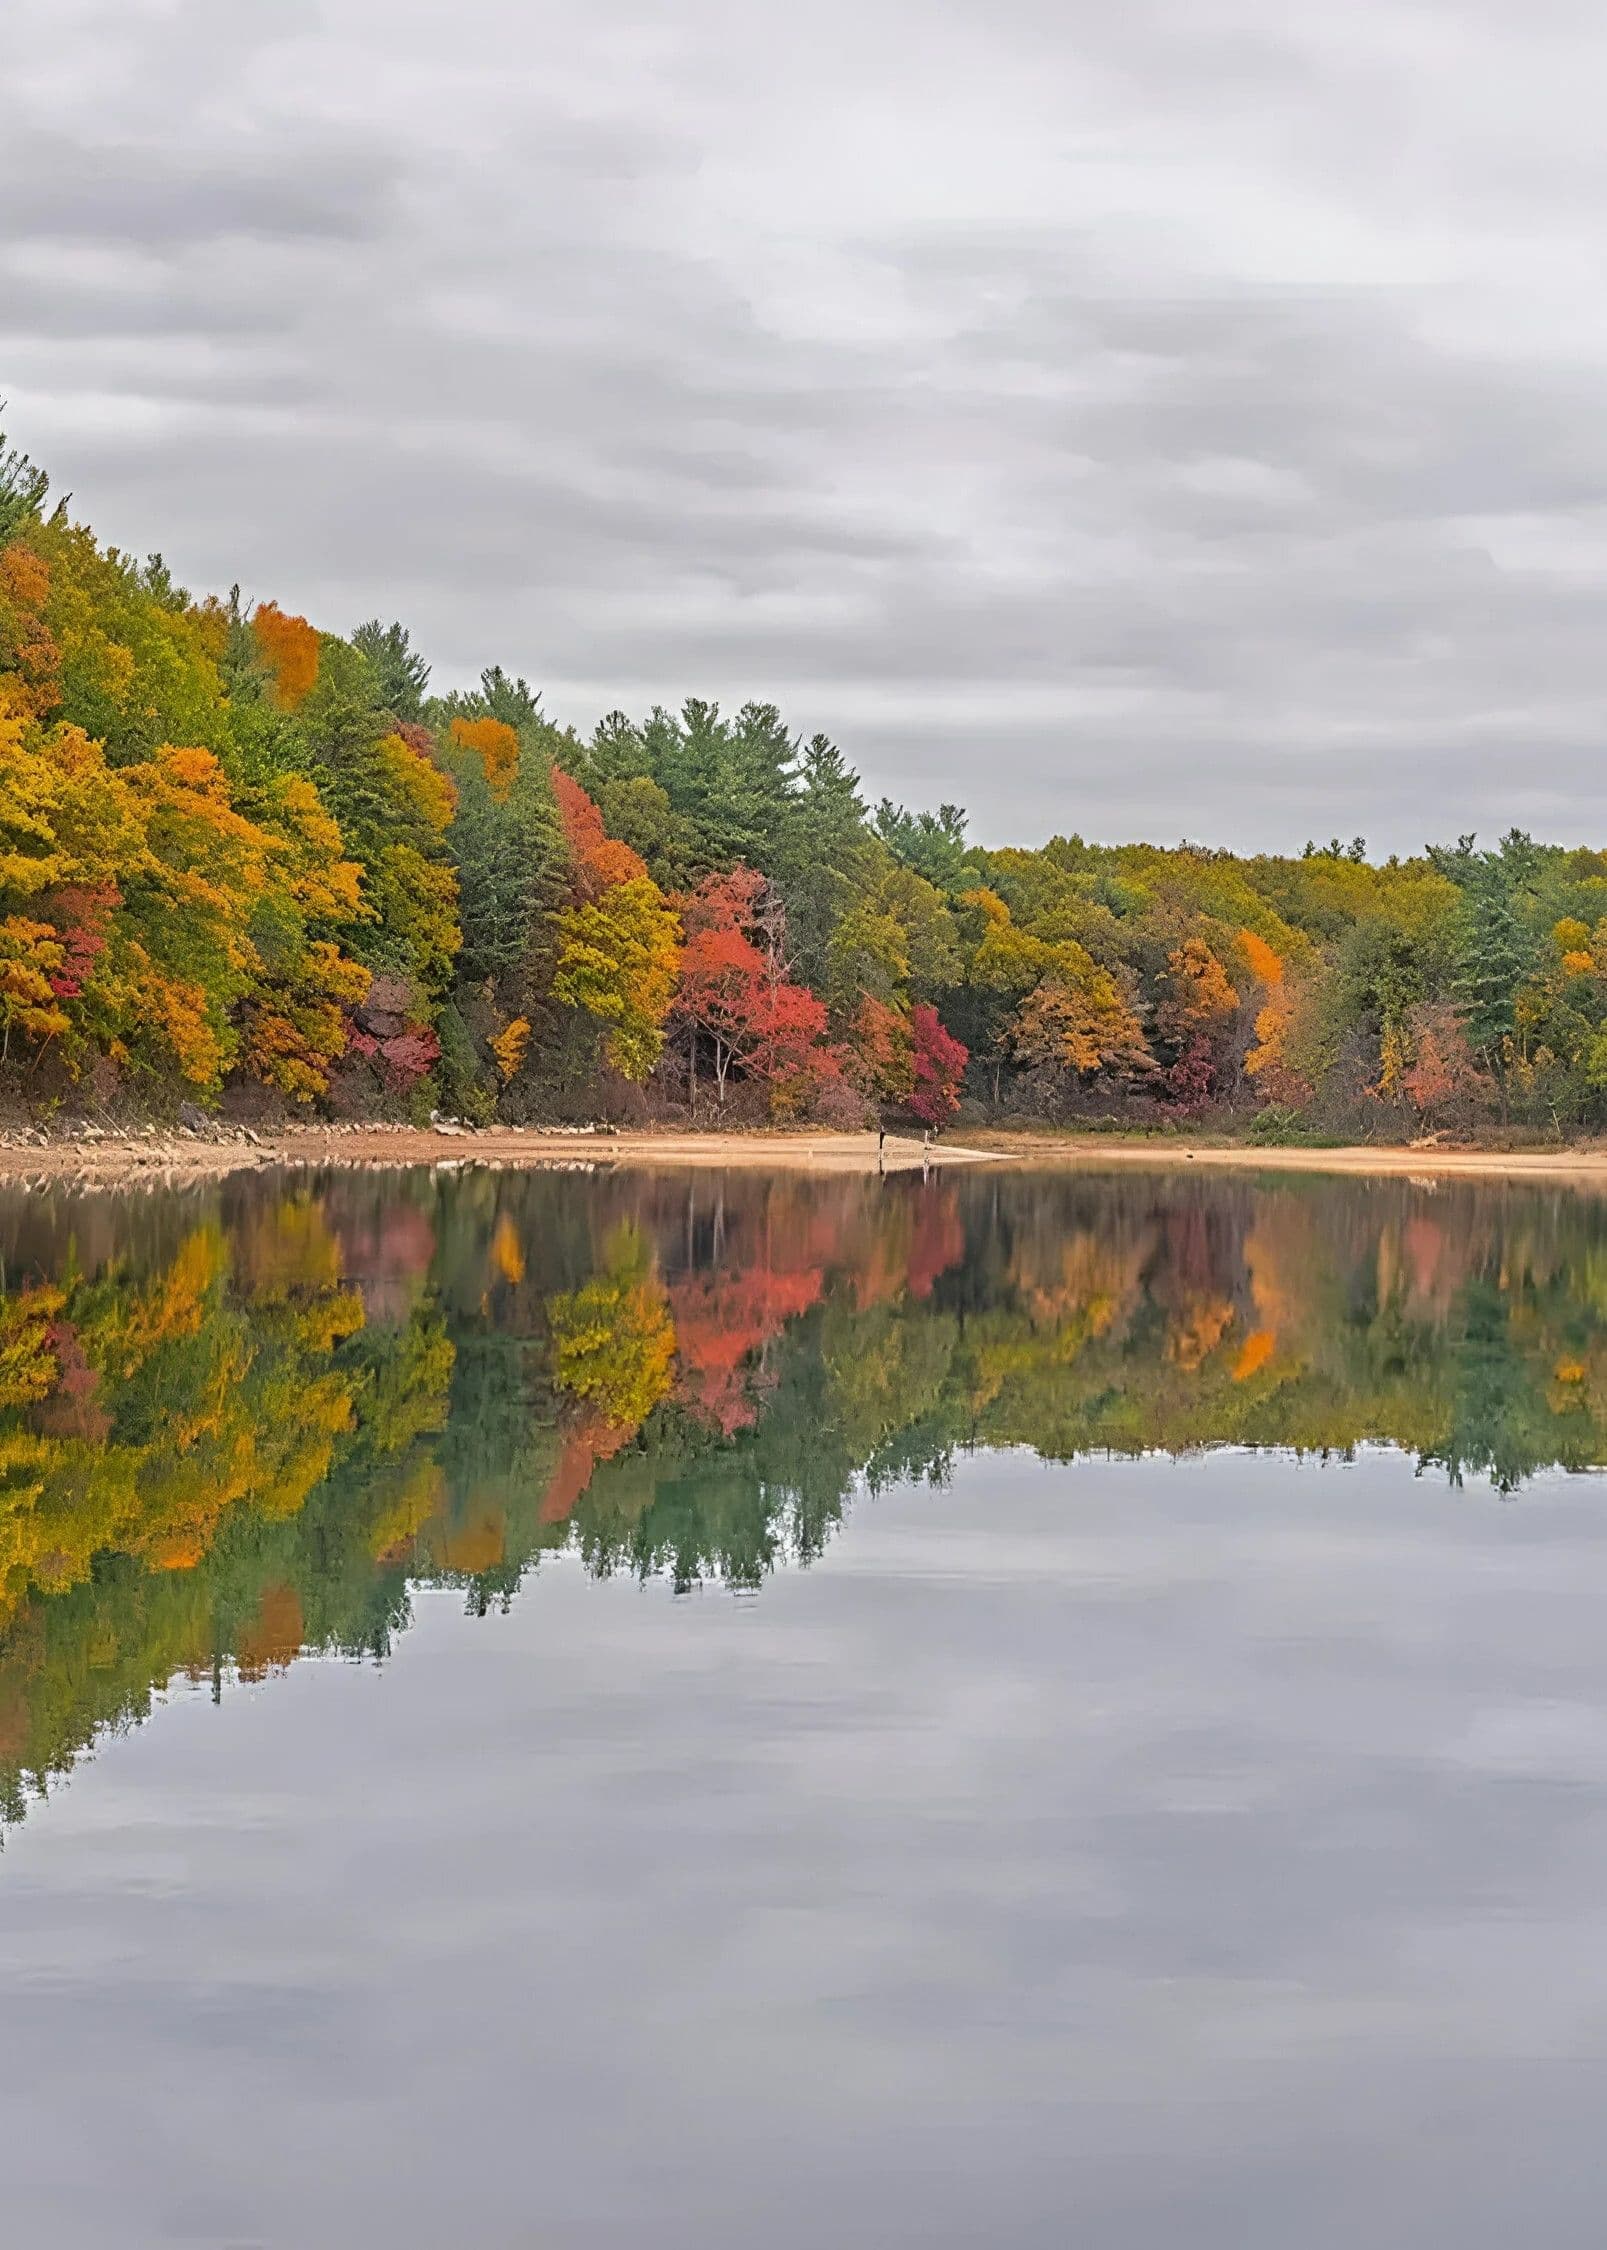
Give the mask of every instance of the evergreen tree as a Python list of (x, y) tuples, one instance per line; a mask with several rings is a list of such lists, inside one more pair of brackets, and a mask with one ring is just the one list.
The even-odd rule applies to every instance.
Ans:
[(831, 935), (856, 896), (874, 882), (878, 861), (885, 866), (885, 857), (869, 831), (857, 775), (827, 736), (816, 734), (797, 759), (798, 786), (771, 870), (785, 901), (789, 942), (796, 972), (817, 988), (826, 982)]
[(412, 647), (408, 631), (398, 622), (385, 626), (376, 618), (358, 627), (351, 636), (353, 646), (365, 657), (371, 671), (376, 705), (403, 720), (419, 719), (431, 668), (423, 656)]
[(1469, 1042), (1499, 1074), (1516, 1030), (1518, 991), (1532, 968), (1532, 953), (1514, 910), (1511, 895), (1497, 865), (1483, 868), (1467, 889), (1454, 990)]
[(539, 760), (526, 757), (522, 761), (506, 803), (496, 803), (479, 760), (464, 758), (456, 775), (458, 804), (446, 841), (458, 870), (463, 946), (457, 969), (464, 981), (504, 983), (545, 943), (551, 918), (561, 904), (566, 860), (563, 835), (547, 769)]
[(34, 465), (24, 453), (7, 446), (4, 432), (0, 430), (0, 545), (6, 543), (28, 522), (38, 517), (49, 487), (49, 475)]

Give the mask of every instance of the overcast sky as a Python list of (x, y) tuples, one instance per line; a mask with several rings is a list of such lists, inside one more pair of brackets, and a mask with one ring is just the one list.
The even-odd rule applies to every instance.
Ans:
[(1606, 843), (1607, 247), (1607, 14), (1573, 0), (810, 0), (8, 0), (0, 177), (0, 383), (8, 427), (107, 538), (165, 554), (186, 582), (275, 598), (332, 629), (399, 615), (450, 685), (495, 661), (528, 674), (564, 721), (696, 694), (777, 700), (797, 728), (836, 735), (876, 793), (964, 801), (986, 842), (1060, 831), (1272, 847), (1361, 830), (1377, 851), (1509, 824)]

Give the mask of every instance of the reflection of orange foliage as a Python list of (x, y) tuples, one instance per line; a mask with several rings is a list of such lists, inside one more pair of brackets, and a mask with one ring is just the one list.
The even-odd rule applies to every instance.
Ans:
[(1305, 1260), (1318, 1257), (1320, 1246), (1312, 1240), (1310, 1226), (1302, 1222), (1296, 1230), (1288, 1214), (1283, 1213), (1279, 1227), (1253, 1225), (1244, 1238), (1243, 1257), (1259, 1326), (1276, 1337), (1292, 1330), (1303, 1293), (1301, 1283)]
[(31, 1730), (31, 1712), (25, 1686), (8, 1684), (0, 1696), (0, 1760), (7, 1764), (17, 1764), (22, 1761)]
[(864, 1311), (893, 1300), (902, 1289), (906, 1268), (900, 1245), (890, 1239), (890, 1228), (879, 1227), (861, 1257), (855, 1262), (850, 1278), (857, 1309)]
[(237, 1652), (237, 1666), (242, 1679), (262, 1679), (269, 1671), (286, 1669), (301, 1651), (305, 1635), (303, 1611), (297, 1588), (283, 1581), (264, 1590), (255, 1620), (240, 1635)]
[(499, 1216), (492, 1236), (490, 1254), (495, 1269), (506, 1281), (515, 1286), (524, 1279), (526, 1268), (524, 1255), (518, 1232), (510, 1216), (505, 1212)]
[(1168, 1355), (1186, 1372), (1195, 1372), (1217, 1347), (1234, 1321), (1234, 1308), (1227, 1299), (1206, 1297), (1185, 1305), (1168, 1338)]
[(620, 1451), (634, 1433), (628, 1427), (588, 1418), (565, 1432), (559, 1456), (540, 1507), (540, 1521), (550, 1524), (565, 1521), (587, 1489), (597, 1466)]
[(1233, 1371), (1234, 1382), (1245, 1382), (1261, 1371), (1276, 1353), (1276, 1339), (1271, 1331), (1262, 1329), (1254, 1332), (1246, 1339)]
[(1105, 1236), (1083, 1228), (1072, 1234), (1023, 1232), (1014, 1248), (1010, 1277), (1035, 1327), (1060, 1329), (1075, 1321), (1088, 1336), (1100, 1337), (1132, 1312), (1141, 1294), (1143, 1273), (1155, 1246), (1149, 1226), (1134, 1230), (1113, 1229)]
[(145, 1550), (144, 1561), (150, 1570), (160, 1573), (189, 1571), (197, 1567), (207, 1552), (206, 1542), (200, 1532), (191, 1527), (185, 1527), (159, 1537)]
[(857, 1306), (862, 1310), (894, 1301), (906, 1291), (921, 1301), (929, 1297), (938, 1277), (962, 1260), (966, 1241), (953, 1188), (924, 1189), (918, 1196), (890, 1195), (875, 1213), (866, 1248), (854, 1247), (851, 1280)]

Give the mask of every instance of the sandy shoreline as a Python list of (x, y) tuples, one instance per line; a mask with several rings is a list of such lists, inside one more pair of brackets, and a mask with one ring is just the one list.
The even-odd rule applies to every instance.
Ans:
[(879, 1156), (875, 1134), (788, 1132), (673, 1132), (490, 1128), (307, 1125), (252, 1136), (221, 1128), (217, 1137), (157, 1134), (49, 1140), (0, 1139), (0, 1183), (40, 1186), (55, 1182), (108, 1186), (212, 1179), (242, 1170), (345, 1167), (392, 1168), (432, 1165), (591, 1169), (620, 1166), (798, 1169), (833, 1173), (946, 1169), (982, 1165), (1096, 1172), (1114, 1169), (1180, 1167), (1417, 1178), (1470, 1177), (1566, 1181), (1578, 1186), (1607, 1188), (1607, 1147), (1518, 1152), (1359, 1146), (1327, 1149), (1228, 1146), (991, 1131), (962, 1142), (940, 1142), (928, 1153), (915, 1137), (890, 1135)]
[(217, 1136), (169, 1134), (41, 1140), (0, 1140), (0, 1183), (108, 1185), (215, 1178), (244, 1170), (280, 1169), (456, 1167), (600, 1169), (624, 1165), (712, 1168), (779, 1168), (842, 1172), (903, 1171), (1001, 1161), (997, 1153), (953, 1145), (925, 1152), (918, 1138), (890, 1135), (880, 1153), (874, 1133), (670, 1133), (548, 1129), (307, 1125), (248, 1135), (222, 1128)]
[(1607, 1189), (1607, 1146), (1595, 1144), (1538, 1151), (1503, 1151), (1453, 1147), (1421, 1148), (1360, 1144), (1328, 1148), (1195, 1144), (1178, 1141), (1119, 1140), (1115, 1138), (982, 1134), (976, 1144), (1013, 1165), (1081, 1169), (1176, 1168), (1184, 1164), (1246, 1171), (1435, 1179), (1454, 1176), (1565, 1181)]

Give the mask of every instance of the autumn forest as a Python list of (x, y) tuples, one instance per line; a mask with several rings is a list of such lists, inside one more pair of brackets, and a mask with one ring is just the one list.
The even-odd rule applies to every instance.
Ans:
[[(437, 694), (405, 624), (371, 620), (342, 637), (268, 599), (190, 594), (155, 554), (137, 563), (52, 504), (47, 477), (0, 440), (0, 1103), (15, 1114), (159, 1114), (182, 1098), (244, 1118), (455, 1114), (475, 1122), (593, 1117), (862, 1125), (894, 1116), (938, 1127), (956, 1113), (1154, 1129), (1207, 1123), (1269, 1140), (1412, 1137), (1428, 1128), (1586, 1132), (1607, 1122), (1607, 852), (1542, 845), (1515, 831), (1493, 850), (1468, 837), (1375, 865), (1360, 838), (1254, 859), (1194, 846), (1098, 845), (1067, 832), (1037, 848), (983, 849), (958, 808), (869, 807), (843, 753), (764, 704), (607, 714), (588, 736), (551, 724), (527, 681), (493, 664), (473, 691)], [(1068, 751), (1064, 796), (1075, 819), (1078, 753)]]

